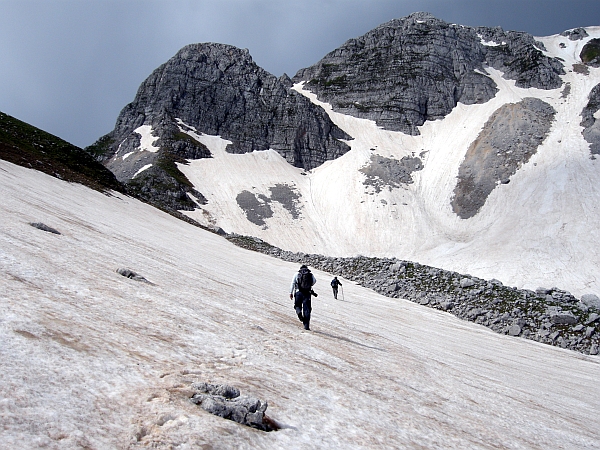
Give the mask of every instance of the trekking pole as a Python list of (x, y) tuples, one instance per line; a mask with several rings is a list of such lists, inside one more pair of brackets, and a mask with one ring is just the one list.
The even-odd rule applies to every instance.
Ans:
[(344, 301), (344, 295), (343, 286), (339, 286), (341, 287), (342, 297), (342, 301)]

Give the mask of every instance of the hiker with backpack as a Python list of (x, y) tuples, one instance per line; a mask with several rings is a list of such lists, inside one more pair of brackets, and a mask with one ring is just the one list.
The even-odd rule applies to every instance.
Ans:
[(299, 271), (295, 275), (292, 282), (290, 292), (290, 299), (294, 299), (294, 307), (300, 321), (303, 322), (305, 330), (310, 330), (309, 325), (312, 307), (311, 302), (311, 295), (317, 296), (317, 294), (312, 291), (312, 286), (316, 283), (316, 279), (306, 265), (302, 265)]
[(338, 289), (338, 286), (341, 286), (343, 284), (338, 280), (337, 276), (334, 276), (333, 280), (331, 282), (331, 286), (333, 290), (334, 299), (338, 300), (337, 299)]

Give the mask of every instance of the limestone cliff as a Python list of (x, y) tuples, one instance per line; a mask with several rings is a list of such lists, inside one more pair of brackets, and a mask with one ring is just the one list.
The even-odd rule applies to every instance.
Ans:
[(494, 97), (498, 87), (485, 71), (488, 66), (502, 71), (505, 78), (516, 80), (516, 86), (555, 89), (563, 84), (559, 76), (564, 73), (561, 61), (543, 56), (544, 45), (526, 33), (483, 27), (475, 28), (446, 23), (426, 13), (416, 13), (407, 17), (390, 21), (358, 38), (349, 40), (313, 66), (299, 71), (293, 78), (294, 82), (304, 81), (306, 87), (317, 94), (321, 100), (331, 103), (335, 111), (373, 120), (386, 129), (419, 135), (418, 127), (426, 121), (443, 118), (460, 102), (467, 104), (483, 103)]

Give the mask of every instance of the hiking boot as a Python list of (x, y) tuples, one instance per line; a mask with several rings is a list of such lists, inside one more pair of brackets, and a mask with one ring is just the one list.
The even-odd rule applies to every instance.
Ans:
[(304, 323), (304, 329), (306, 330), (310, 330), (309, 325), (308, 323)]

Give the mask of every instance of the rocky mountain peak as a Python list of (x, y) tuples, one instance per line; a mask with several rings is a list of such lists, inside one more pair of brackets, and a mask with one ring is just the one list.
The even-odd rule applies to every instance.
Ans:
[(416, 13), (409, 16), (387, 22), (360, 37), (349, 40), (339, 48), (331, 52), (315, 65), (299, 71), (294, 78), (295, 82), (305, 81), (307, 88), (318, 94), (321, 99), (332, 104), (334, 110), (358, 117), (374, 120), (384, 128), (409, 134), (419, 134), (418, 128), (427, 120), (436, 120), (444, 117), (460, 102), (466, 104), (484, 103), (493, 98), (498, 88), (486, 72), (487, 67), (502, 71), (507, 78), (516, 80), (517, 86), (553, 89), (562, 86), (560, 75), (564, 73), (561, 61), (542, 55), (543, 45), (527, 33), (505, 31), (500, 28), (468, 27), (447, 23), (427, 13)]
[(348, 135), (332, 123), (325, 111), (291, 89), (292, 83), (287, 74), (277, 78), (256, 65), (247, 49), (240, 49), (226, 44), (200, 43), (186, 46), (164, 64), (157, 68), (141, 85), (134, 100), (122, 110), (113, 131), (88, 148), (116, 174), (118, 179), (136, 187), (141, 195), (175, 209), (193, 209), (196, 205), (186, 196), (192, 186), (176, 167), (176, 162), (185, 164), (187, 160), (211, 156), (208, 149), (180, 129), (181, 122), (200, 133), (220, 136), (232, 142), (226, 150), (235, 153), (272, 149), (280, 153), (290, 164), (307, 169), (311, 169), (346, 152), (350, 148), (339, 139), (351, 139)]

